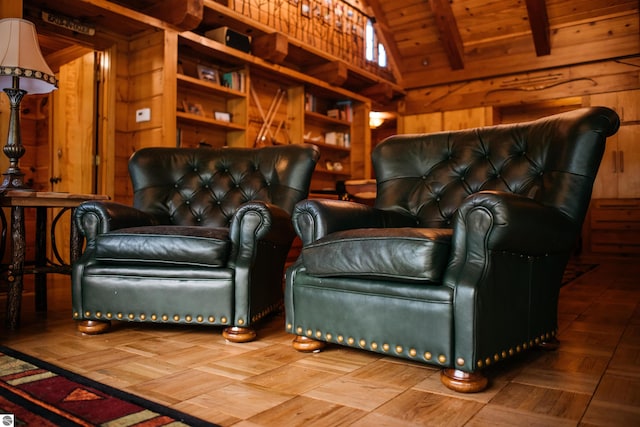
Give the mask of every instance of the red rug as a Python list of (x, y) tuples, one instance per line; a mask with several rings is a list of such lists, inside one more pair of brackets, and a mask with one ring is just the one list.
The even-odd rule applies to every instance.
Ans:
[(83, 377), (14, 350), (0, 346), (0, 426), (24, 425), (37, 426), (88, 426), (109, 425), (121, 427), (136, 426), (141, 427), (170, 426), (216, 426), (216, 425)]

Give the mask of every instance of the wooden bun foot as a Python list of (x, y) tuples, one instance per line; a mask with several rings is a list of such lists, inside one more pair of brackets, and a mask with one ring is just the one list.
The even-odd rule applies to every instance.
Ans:
[(325, 347), (326, 343), (321, 341), (314, 340), (305, 336), (296, 336), (292, 343), (293, 348), (298, 351), (303, 352), (316, 352), (320, 350)]
[(444, 368), (441, 373), (441, 382), (448, 388), (457, 392), (466, 393), (472, 393), (479, 392), (485, 389), (488, 384), (488, 378), (479, 372), (470, 373), (455, 369), (449, 368)]
[(78, 331), (84, 334), (93, 335), (104, 333), (110, 329), (111, 323), (110, 321), (88, 320), (81, 320), (76, 323)]
[(223, 330), (222, 335), (225, 339), (231, 342), (238, 343), (250, 342), (256, 338), (256, 332), (252, 328), (240, 327), (228, 327)]
[(559, 340), (555, 337), (553, 337), (549, 339), (541, 342), (538, 346), (540, 348), (547, 351), (554, 351), (558, 349), (560, 345), (560, 344)]

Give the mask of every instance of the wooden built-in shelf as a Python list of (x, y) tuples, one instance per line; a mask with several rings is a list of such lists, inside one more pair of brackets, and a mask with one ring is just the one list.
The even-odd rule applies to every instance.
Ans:
[(176, 117), (180, 120), (187, 122), (193, 125), (202, 125), (213, 126), (217, 127), (221, 129), (232, 130), (244, 130), (246, 126), (230, 122), (222, 121), (207, 117), (180, 111), (176, 111)]
[(241, 91), (229, 88), (225, 86), (211, 82), (209, 82), (196, 78), (182, 74), (177, 74), (178, 85), (197, 90), (205, 90), (206, 92), (215, 93), (215, 95), (227, 98), (246, 98), (247, 94)]
[(323, 114), (311, 111), (305, 111), (305, 120), (307, 121), (314, 122), (322, 124), (331, 124), (351, 128), (351, 122), (344, 120), (333, 118)]

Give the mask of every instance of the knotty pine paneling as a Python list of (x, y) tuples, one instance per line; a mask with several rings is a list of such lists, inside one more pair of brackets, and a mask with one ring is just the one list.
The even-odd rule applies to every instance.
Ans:
[(550, 70), (509, 75), (494, 78), (474, 80), (468, 82), (429, 87), (424, 89), (409, 91), (405, 100), (400, 103), (401, 114), (413, 114), (432, 111), (441, 111), (482, 106), (495, 106), (538, 102), (547, 100), (632, 89), (637, 89), (640, 78), (640, 58), (630, 58), (625, 61), (613, 61), (558, 68)]
[(413, 114), (400, 116), (398, 119), (398, 133), (402, 134), (419, 133), (428, 133), (437, 132), (443, 130), (442, 123), (442, 113), (440, 112), (433, 113)]

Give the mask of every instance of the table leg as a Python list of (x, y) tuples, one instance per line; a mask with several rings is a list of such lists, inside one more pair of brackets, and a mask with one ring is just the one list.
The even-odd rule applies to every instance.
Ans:
[(23, 272), (26, 246), (25, 237), (24, 208), (17, 206), (11, 208), (11, 233), (13, 242), (11, 266), (9, 266), (8, 277), (9, 286), (7, 300), (7, 310), (6, 325), (8, 329), (13, 330), (17, 329), (20, 319), (23, 285)]
[(35, 308), (36, 312), (46, 312), (47, 308), (47, 274), (41, 270), (46, 266), (47, 234), (47, 207), (37, 207), (36, 212), (36, 226), (35, 259), (35, 276), (34, 280), (35, 292)]

